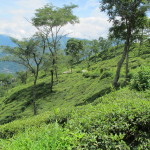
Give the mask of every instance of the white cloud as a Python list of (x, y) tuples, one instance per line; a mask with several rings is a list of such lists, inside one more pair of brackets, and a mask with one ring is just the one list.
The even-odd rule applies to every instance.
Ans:
[[(9, 7), (5, 8), (7, 13), (5, 18), (1, 19), (0, 20), (0, 25), (1, 23), (0, 30), (0, 34), (4, 34), (15, 37), (20, 39), (21, 38), (28, 37), (32, 35), (35, 31), (35, 28), (24, 18), (31, 19), (33, 17), (35, 9), (36, 9), (41, 7), (49, 1), (46, 0), (15, 0), (14, 2), (14, 6), (16, 6), (11, 8)], [(2, 9), (4, 9), (3, 7)], [(4, 10), (3, 11), (4, 13)]]
[[(7, 10), (3, 10), (4, 8), (1, 9), (6, 12), (7, 12), (7, 14), (6, 18), (4, 18), (0, 19), (0, 34), (4, 34), (15, 37), (20, 39), (21, 38), (30, 37), (35, 32), (35, 28), (24, 18), (26, 18), (30, 20), (34, 15), (35, 9), (40, 8), (45, 5), (49, 1), (47, 0), (15, 0), (14, 3), (15, 3), (13, 7), (8, 7)], [(93, 7), (96, 8), (92, 10), (90, 16), (88, 17), (83, 18), (79, 18), (80, 20), (80, 24), (71, 25), (67, 25), (64, 29), (67, 33), (73, 33), (69, 35), (69, 36), (81, 38), (92, 39), (98, 38), (100, 36), (106, 37), (108, 32), (108, 29), (110, 25), (107, 20), (107, 18), (105, 14), (100, 13), (100, 11), (98, 7), (98, 0), (88, 0), (85, 5), (83, 9), (87, 9), (87, 11), (89, 7)], [(80, 13), (82, 13), (82, 9), (81, 7)]]
[[(101, 12), (100, 13), (99, 7), (96, 7), (92, 12), (90, 16), (91, 17), (80, 18), (80, 24), (77, 24), (73, 26), (71, 25), (67, 25), (64, 29), (68, 31), (73, 33), (68, 36), (75, 37), (89, 39), (96, 39), (100, 37), (101, 35), (101, 37), (105, 37), (106, 38), (108, 34), (109, 27), (111, 26), (111, 23), (108, 22), (108, 18), (106, 14)], [(93, 5), (94, 5), (98, 6), (96, 2), (93, 0), (89, 0), (89, 1), (88, 4), (90, 4), (89, 2), (92, 1), (93, 1)]]
[(108, 22), (108, 17), (105, 13), (101, 12), (100, 13), (99, 4), (100, 6), (99, 0), (87, 0), (84, 6), (85, 7), (80, 8), (79, 7), (80, 11), (85, 11), (85, 10), (90, 12), (89, 17), (85, 17), (79, 18), (80, 20), (80, 24), (70, 25), (70, 24), (65, 27), (65, 31), (72, 34), (69, 34), (70, 37), (74, 37), (88, 39), (97, 39), (101, 36), (106, 38), (108, 34), (109, 29), (112, 23)]
[(106, 37), (108, 33), (108, 29), (110, 26), (110, 25), (107, 20), (106, 18), (96, 17), (90, 17), (86, 18), (80, 18), (80, 24), (72, 25), (67, 25), (65, 28), (66, 32), (70, 32), (73, 33), (68, 36), (75, 37), (89, 39), (96, 39), (101, 36), (104, 37)]

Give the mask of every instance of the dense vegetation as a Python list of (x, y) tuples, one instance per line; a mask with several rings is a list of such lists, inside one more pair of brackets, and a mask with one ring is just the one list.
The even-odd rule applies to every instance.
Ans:
[[(32, 38), (21, 41), (13, 38), (16, 47), (3, 46), (2, 49), (9, 54), (9, 57), (3, 57), (1, 61), (12, 61), (22, 64), (26, 69), (25, 71), (17, 72), (15, 76), (7, 74), (0, 74), (0, 149), (5, 150), (49, 150), (71, 150), (73, 149), (94, 150), (98, 149), (103, 150), (111, 150), (115, 149), (120, 150), (150, 150), (150, 68), (150, 42), (147, 33), (141, 32), (140, 27), (145, 31), (150, 28), (147, 26), (145, 27), (140, 24), (137, 32), (136, 27), (132, 28), (135, 32), (134, 37), (124, 34), (126, 27), (122, 29), (121, 35), (115, 33), (110, 35), (108, 39), (100, 38), (97, 40), (88, 41), (90, 40), (68, 39), (65, 50), (60, 49), (60, 44), (61, 36), (54, 36), (53, 30), (40, 31), (47, 26), (51, 28), (61, 28), (69, 22), (74, 23), (78, 22), (77, 17), (72, 14), (72, 10), (76, 5), (65, 6), (62, 8), (56, 8), (47, 4), (44, 8), (37, 9), (35, 16), (32, 20), (33, 25), (38, 28), (38, 32)], [(117, 76), (117, 83), (113, 84), (116, 76), (116, 69), (119, 65), (118, 60), (122, 60), (120, 68), (119, 79)], [(113, 5), (118, 7), (114, 0), (110, 6), (110, 12)], [(61, 19), (60, 15), (64, 13), (70, 14)], [(105, 4), (111, 1), (103, 1), (103, 6), (109, 6)], [(121, 29), (118, 23), (115, 27), (120, 31)], [(52, 17), (46, 15), (48, 12), (52, 14)], [(130, 6), (126, 1), (121, 1)], [(133, 11), (137, 10), (134, 5)], [(48, 19), (52, 19), (51, 23)], [(134, 22), (136, 26), (138, 22)], [(139, 39), (136, 37), (143, 37)]]
[[(104, 59), (98, 58), (96, 64), (94, 57), (87, 72), (81, 73), (86, 64), (83, 60), (79, 65), (75, 65), (72, 73), (63, 74), (64, 69), (60, 70), (59, 75), (59, 81), (55, 83), (53, 92), (51, 93), (49, 89), (49, 74), (45, 77), (43, 72), (40, 73), (40, 78), (38, 81), (37, 89), (38, 97), (37, 101), (38, 109), (38, 115), (32, 118), (33, 112), (33, 107), (31, 102), (32, 92), (32, 82), (33, 77), (29, 77), (27, 80), (27, 84), (20, 84), (7, 92), (7, 96), (0, 99), (1, 107), (0, 111), (1, 115), (1, 124), (4, 124), (0, 126), (1, 149), (36, 149), (39, 147), (42, 149), (91, 149), (136, 149), (136, 148), (143, 149), (148, 149), (149, 143), (149, 129), (150, 121), (149, 123), (150, 110), (149, 106), (150, 92), (148, 87), (146, 85), (142, 90), (136, 86), (138, 75), (141, 72), (147, 76), (143, 78), (145, 85), (150, 78), (149, 70), (150, 72), (149, 59), (149, 54), (144, 54), (139, 57), (134, 57), (136, 50), (131, 53), (131, 59), (129, 63), (131, 75), (131, 83), (129, 86), (123, 87), (123, 80), (124, 76), (121, 77), (122, 85), (118, 90), (114, 90), (111, 86), (112, 80), (115, 73), (116, 61), (121, 55), (111, 58), (113, 49), (113, 48), (104, 53), (105, 52), (100, 53)], [(139, 81), (138, 84), (143, 86), (142, 80)], [(120, 53), (121, 49), (119, 49), (118, 54)], [(123, 68), (122, 73), (125, 72)], [(7, 124), (7, 122), (12, 122)]]

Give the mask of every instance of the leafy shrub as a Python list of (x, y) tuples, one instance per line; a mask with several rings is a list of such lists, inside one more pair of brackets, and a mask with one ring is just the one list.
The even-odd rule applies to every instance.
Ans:
[(17, 77), (21, 82), (22, 83), (26, 84), (27, 78), (27, 72), (21, 71), (16, 73), (17, 75)]
[(99, 77), (100, 75), (101, 74), (97, 71), (90, 71), (88, 72), (84, 72), (83, 75), (85, 78), (89, 78), (89, 77), (93, 79)]
[(2, 147), (3, 149), (12, 150), (28, 150), (26, 149), (39, 150), (37, 149), (46, 150), (50, 149), (53, 150), (70, 150), (77, 146), (76, 145), (77, 141), (85, 135), (82, 133), (73, 133), (67, 129), (64, 129), (59, 126), (57, 122), (49, 125), (45, 127), (34, 128), (28, 129), (23, 132), (21, 132), (16, 136), (15, 136), (11, 139), (7, 141), (7, 145), (4, 140), (1, 143), (0, 148)]
[[(117, 149), (124, 150), (136, 149), (143, 150), (148, 150), (150, 141), (149, 138), (150, 122), (149, 117), (150, 111), (149, 98), (146, 98), (142, 92), (139, 92), (125, 88), (124, 89), (118, 90), (97, 99), (97, 101), (101, 101), (96, 105), (90, 105), (92, 104), (77, 107), (70, 109), (54, 109), (54, 111), (48, 112), (44, 114), (38, 115), (32, 118), (21, 120), (16, 121), (0, 126), (0, 149), (13, 150), (23, 150), (29, 149), (34, 150), (38, 149), (45, 150), (49, 149), (54, 150), (68, 150), (75, 149), (94, 150), (98, 149), (107, 150), (119, 150)], [(66, 118), (66, 121), (63, 120)]]
[(150, 88), (150, 67), (141, 67), (139, 71), (133, 76), (133, 79), (131, 79), (131, 84), (130, 84), (132, 89), (141, 90), (145, 90)]
[(150, 54), (145, 54), (140, 57), (143, 59), (147, 59), (148, 58), (149, 59), (150, 58)]
[(77, 73), (82, 73), (82, 70), (81, 69), (77, 69), (76, 72)]
[(100, 79), (104, 79), (105, 78), (113, 76), (112, 75), (112, 73), (110, 72), (104, 71), (106, 72), (102, 73), (102, 76), (101, 74)]
[[(101, 98), (101, 103), (96, 106), (87, 106), (87, 109), (82, 109), (78, 110), (72, 114), (73, 118), (69, 120), (66, 126), (70, 129), (74, 130), (78, 129), (86, 134), (81, 140), (80, 145), (81, 146), (85, 149), (116, 149), (127, 150), (135, 148), (135, 149), (139, 149), (139, 148), (148, 150), (148, 146), (150, 141), (148, 140), (149, 136), (148, 132), (149, 130), (149, 126), (150, 122), (148, 118), (149, 118), (149, 105), (148, 107), (149, 102), (147, 101), (141, 101), (141, 98), (133, 98), (129, 100), (125, 99), (119, 100), (115, 99), (115, 101), (110, 100), (106, 100), (106, 96), (105, 99)], [(114, 95), (112, 93), (112, 99), (115, 98), (115, 94), (118, 92), (115, 92)]]

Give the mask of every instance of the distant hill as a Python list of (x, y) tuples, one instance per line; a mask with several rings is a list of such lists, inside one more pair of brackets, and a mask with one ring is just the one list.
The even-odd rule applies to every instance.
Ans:
[[(9, 62), (0, 62), (0, 73), (14, 73), (20, 70), (22, 70), (22, 66), (15, 63)], [(5, 35), (0, 35), (0, 46), (2, 45), (14, 47), (15, 45), (11, 40), (11, 38), (9, 36)], [(61, 43), (61, 49), (65, 49), (65, 45), (66, 45), (68, 39), (70, 39), (70, 37), (66, 37), (66, 36), (62, 38)], [(0, 57), (6, 56), (5, 55), (0, 49)]]
[[(19, 65), (15, 63), (9, 62), (0, 62), (0, 73), (15, 73), (15, 72), (20, 70), (22, 67)], [(0, 35), (0, 47), (2, 45), (14, 47), (15, 45), (11, 40), (11, 38), (9, 36), (5, 35)], [(0, 49), (0, 57), (6, 56), (5, 55), (5, 53), (2, 53)]]
[(12, 47), (16, 45), (11, 41), (11, 40), (9, 36), (5, 35), (0, 35), (0, 45), (11, 46)]

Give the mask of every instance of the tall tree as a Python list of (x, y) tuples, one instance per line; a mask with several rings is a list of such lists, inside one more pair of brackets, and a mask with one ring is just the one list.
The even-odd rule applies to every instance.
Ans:
[(106, 11), (109, 17), (109, 21), (111, 21), (113, 25), (110, 29), (110, 30), (114, 35), (115, 37), (120, 38), (125, 40), (125, 44), (122, 56), (119, 62), (118, 62), (116, 74), (113, 82), (113, 86), (116, 87), (118, 86), (118, 82), (120, 75), (120, 71), (123, 63), (125, 59), (127, 60), (126, 65), (126, 80), (128, 77), (128, 54), (131, 43), (131, 42), (133, 39), (133, 33), (138, 32), (139, 28), (142, 28), (143, 26), (144, 17), (146, 16), (146, 12), (149, 7), (149, 5), (146, 5), (149, 3), (148, 0), (108, 0), (103, 0), (99, 3), (101, 3), (100, 7), (101, 11)]
[[(36, 10), (35, 16), (32, 20), (32, 23), (44, 37), (49, 49), (50, 53), (49, 57), (52, 59), (52, 64), (53, 68), (51, 70), (51, 75), (53, 80), (53, 74), (55, 73), (57, 79), (58, 79), (57, 72), (57, 55), (60, 44), (60, 40), (61, 40), (63, 36), (67, 35), (69, 33), (64, 33), (64, 31), (62, 29), (66, 24), (71, 23), (69, 24), (74, 24), (79, 22), (78, 18), (74, 15), (73, 14), (72, 9), (76, 8), (78, 6), (76, 5), (64, 5), (62, 8), (56, 7), (52, 5), (45, 5), (44, 7)], [(51, 81), (53, 82), (52, 79)]]

